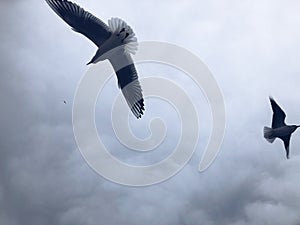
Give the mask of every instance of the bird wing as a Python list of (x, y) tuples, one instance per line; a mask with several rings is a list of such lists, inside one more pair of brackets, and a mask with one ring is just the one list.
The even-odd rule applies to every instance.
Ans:
[(289, 135), (282, 138), (282, 140), (283, 140), (286, 152), (286, 156), (288, 160), (289, 158), (289, 149), (290, 139), (291, 135)]
[(280, 107), (271, 96), (270, 99), (270, 100), (273, 112), (272, 124), (272, 128), (276, 128), (281, 127), (286, 125), (284, 121), (285, 121), (286, 114), (284, 112)]
[(110, 37), (112, 33), (109, 27), (99, 19), (90, 13), (86, 11), (76, 4), (66, 0), (45, 0), (48, 4), (55, 12), (58, 15), (67, 23), (71, 26), (73, 30), (82, 34), (89, 38), (92, 41), (99, 47), (106, 40)]
[(115, 54), (111, 57), (109, 59), (116, 73), (118, 81), (118, 85), (121, 89), (124, 96), (128, 105), (133, 113), (137, 118), (141, 118), (143, 114), (144, 106), (144, 101), (142, 93), (142, 89), (140, 84), (138, 80), (138, 75), (131, 56), (127, 52), (122, 54)]

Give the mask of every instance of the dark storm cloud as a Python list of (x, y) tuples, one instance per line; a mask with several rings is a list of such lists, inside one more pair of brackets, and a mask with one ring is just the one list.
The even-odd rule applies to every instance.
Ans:
[[(285, 160), (282, 143), (278, 141), (270, 146), (262, 137), (262, 127), (270, 122), (271, 112), (267, 97), (271, 93), (285, 109), (288, 115), (288, 122), (299, 121), (299, 83), (298, 68), (300, 32), (294, 27), (299, 27), (299, 4), (292, 1), (275, 3), (271, 1), (247, 1), (225, 4), (218, 0), (208, 3), (192, 1), (177, 5), (170, 1), (163, 2), (158, 8), (148, 2), (135, 3), (144, 13), (131, 14), (130, 4), (109, 2), (103, 5), (90, 1), (78, 1), (79, 4), (89, 6), (99, 16), (102, 12), (104, 22), (110, 16), (128, 17), (140, 39), (159, 39), (184, 46), (203, 57), (216, 77), (224, 93), (228, 116), (226, 137), (220, 154), (210, 169), (200, 174), (196, 171), (203, 148), (199, 148), (188, 166), (175, 177), (161, 184), (144, 188), (128, 188), (113, 184), (100, 177), (91, 170), (81, 156), (74, 139), (71, 121), (71, 103), (79, 80), (86, 69), (85, 64), (96, 50), (85, 38), (71, 31), (49, 8), (44, 1), (0, 1), (0, 8), (0, 63), (1, 67), (0, 96), (1, 107), (0, 164), (0, 224), (10, 225), (55, 224), (68, 225), (131, 224), (190, 224), (237, 224), (241, 225), (268, 224), (299, 224), (300, 193), (299, 188), (300, 153), (297, 148), (300, 143), (299, 133), (295, 133), (291, 145), (291, 160)], [(108, 142), (113, 147), (115, 140), (107, 132)], [(153, 10), (157, 11), (157, 17), (153, 18)], [(70, 104), (63, 104), (64, 99)]]

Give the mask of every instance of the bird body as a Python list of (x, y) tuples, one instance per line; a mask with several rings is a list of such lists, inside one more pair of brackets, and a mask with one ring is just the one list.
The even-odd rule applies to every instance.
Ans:
[(286, 125), (285, 123), (285, 119), (286, 115), (282, 109), (280, 107), (275, 101), (274, 99), (270, 97), (271, 106), (273, 111), (272, 126), (272, 128), (266, 127), (264, 127), (264, 137), (268, 142), (273, 143), (276, 138), (277, 138), (281, 139), (284, 143), (285, 148), (286, 152), (286, 157), (289, 158), (289, 145), (291, 136), (294, 131), (300, 126), (296, 125)]
[(281, 127), (272, 129), (272, 132), (274, 137), (283, 138), (289, 135), (295, 131), (298, 127), (299, 126), (293, 125), (288, 125)]
[(110, 59), (114, 57), (126, 55), (130, 53), (135, 54), (135, 53), (137, 49), (137, 40), (133, 31), (132, 30), (125, 22), (118, 18), (112, 18), (109, 22), (109, 26), (111, 33), (110, 37), (105, 41), (103, 43), (98, 49), (96, 53), (92, 59), (87, 65), (94, 63), (94, 64), (100, 61), (102, 61), (106, 59)]
[(121, 89), (126, 101), (134, 115), (139, 119), (143, 115), (144, 103), (141, 86), (138, 80), (138, 76), (131, 55), (136, 53), (137, 47), (137, 39), (131, 27), (122, 20), (118, 18), (111, 18), (108, 22), (108, 26), (99, 19), (83, 9), (76, 4), (66, 0), (45, 0), (48, 4), (58, 16), (59, 16), (68, 24), (72, 27), (72, 30), (82, 34), (91, 40), (98, 48), (97, 52), (87, 65), (96, 63), (108, 59), (112, 65), (116, 73), (118, 80), (118, 85)]

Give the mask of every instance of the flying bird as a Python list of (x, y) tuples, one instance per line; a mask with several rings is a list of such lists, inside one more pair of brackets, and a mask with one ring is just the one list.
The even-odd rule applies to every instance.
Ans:
[(272, 126), (271, 128), (267, 127), (264, 127), (264, 137), (268, 142), (273, 143), (273, 141), (277, 138), (281, 139), (283, 142), (285, 147), (287, 160), (289, 157), (289, 146), (290, 140), (292, 133), (300, 126), (296, 125), (286, 125), (285, 122), (286, 115), (285, 113), (275, 101), (272, 97), (269, 97), (271, 103), (272, 111), (273, 111)]
[(58, 16), (59, 16), (68, 24), (69, 24), (74, 31), (82, 34), (92, 41), (98, 48), (97, 52), (87, 65), (96, 63), (108, 59), (112, 65), (116, 74), (119, 88), (121, 89), (126, 101), (136, 118), (141, 118), (144, 110), (144, 103), (141, 86), (138, 80), (137, 72), (132, 59), (131, 54), (135, 54), (137, 49), (137, 39), (131, 27), (122, 20), (118, 18), (111, 18), (108, 22), (108, 26), (99, 19), (76, 4), (66, 0), (45, 0), (48, 4)]
[(68, 103), (64, 100), (63, 103), (66, 104)]

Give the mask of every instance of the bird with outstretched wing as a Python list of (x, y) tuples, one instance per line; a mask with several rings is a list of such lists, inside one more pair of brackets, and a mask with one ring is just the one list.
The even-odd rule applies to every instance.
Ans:
[(137, 39), (132, 29), (122, 20), (118, 18), (112, 18), (109, 20), (107, 25), (99, 19), (76, 4), (66, 0), (45, 0), (56, 14), (62, 18), (65, 22), (71, 26), (72, 30), (82, 34), (91, 40), (98, 48), (97, 52), (88, 64), (95, 63), (108, 59), (112, 65), (116, 73), (118, 81), (118, 85), (121, 89), (127, 103), (136, 118), (141, 118), (144, 110), (144, 102), (141, 85), (138, 80), (138, 76), (131, 54), (135, 54), (137, 49)]
[(289, 150), (290, 140), (292, 133), (300, 126), (294, 125), (286, 125), (285, 122), (286, 115), (285, 113), (272, 97), (269, 97), (273, 113), (272, 121), (272, 125), (270, 129), (269, 127), (264, 127), (264, 137), (268, 142), (273, 143), (276, 138), (278, 138), (282, 140), (283, 141), (286, 152), (286, 158), (289, 158)]

